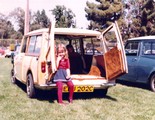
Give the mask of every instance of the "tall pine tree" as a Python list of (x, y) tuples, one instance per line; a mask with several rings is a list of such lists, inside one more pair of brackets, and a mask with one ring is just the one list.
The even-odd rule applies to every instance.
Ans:
[(116, 20), (120, 22), (122, 22), (121, 16), (122, 12), (122, 10), (123, 6), (121, 1), (123, 0), (96, 0), (96, 2), (95, 3), (91, 3), (87, 1), (86, 5), (88, 6), (85, 9), (87, 21), (88, 20), (90, 21), (90, 25), (87, 27), (90, 29), (99, 29), (99, 30), (103, 29), (107, 27), (113, 22)]
[(140, 26), (138, 26), (139, 36), (151, 35), (155, 35), (155, 2), (152, 0), (144, 0), (142, 8), (140, 10), (141, 12), (139, 18), (138, 18), (140, 22)]
[(56, 27), (75, 27), (76, 26), (75, 23), (74, 19), (75, 15), (72, 11), (71, 9), (68, 9), (64, 6), (57, 5), (54, 9), (51, 10), (53, 15), (55, 16), (56, 23)]
[[(126, 17), (128, 20), (129, 21), (130, 18), (130, 22), (125, 22), (127, 23), (127, 29), (123, 28), (124, 31), (125, 29), (124, 35), (126, 39), (129, 38), (142, 36), (151, 35), (155, 35), (155, 11), (154, 13), (155, 9), (155, 4), (154, 0), (137, 0), (136, 2), (132, 0), (128, 0), (128, 2), (126, 2), (125, 9), (128, 9), (129, 12), (127, 17)], [(133, 11), (136, 10), (136, 12)]]

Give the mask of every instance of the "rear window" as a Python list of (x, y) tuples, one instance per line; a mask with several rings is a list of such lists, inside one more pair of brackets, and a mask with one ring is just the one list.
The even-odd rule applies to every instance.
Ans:
[(145, 55), (155, 55), (155, 42), (144, 42), (143, 46), (143, 50), (142, 54)]
[(80, 53), (78, 54), (93, 55), (98, 55), (103, 54), (103, 50), (101, 45), (101, 41), (95, 37), (91, 37), (79, 36), (80, 37), (76, 36), (75, 37), (69, 36), (55, 36), (55, 43), (56, 45), (62, 43), (66, 46), (69, 44), (71, 44), (73, 47), (75, 52)]
[(41, 43), (42, 37), (41, 35), (37, 36), (31, 36), (30, 39), (27, 53), (30, 54), (38, 54), (39, 55), (41, 47)]

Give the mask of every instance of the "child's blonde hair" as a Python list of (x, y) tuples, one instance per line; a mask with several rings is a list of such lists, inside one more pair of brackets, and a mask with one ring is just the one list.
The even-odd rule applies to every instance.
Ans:
[(68, 58), (68, 52), (64, 44), (60, 43), (62, 44), (58, 44), (57, 49), (57, 56), (59, 53), (59, 51), (61, 51), (65, 52), (65, 58)]

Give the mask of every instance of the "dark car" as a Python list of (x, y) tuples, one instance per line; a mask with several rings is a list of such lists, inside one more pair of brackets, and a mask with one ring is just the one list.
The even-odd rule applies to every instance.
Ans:
[(120, 77), (119, 79), (122, 80), (134, 82), (144, 83), (149, 85), (152, 91), (155, 92), (155, 36), (144, 36), (146, 37), (141, 37), (129, 39), (126, 43), (125, 45), (125, 49), (127, 58), (128, 68), (128, 74), (126, 74)]
[(7, 50), (4, 56), (6, 58), (10, 58), (12, 53), (13, 55), (14, 53), (14, 51)]

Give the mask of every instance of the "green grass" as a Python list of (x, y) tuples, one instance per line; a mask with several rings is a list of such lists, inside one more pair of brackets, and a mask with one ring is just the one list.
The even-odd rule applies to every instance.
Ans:
[[(10, 74), (11, 64), (10, 59), (4, 58), (0, 58), (0, 120), (155, 120), (155, 93), (141, 87), (136, 87), (124, 85), (119, 83), (114, 87), (110, 88), (106, 97), (104, 98), (99, 95), (92, 93), (76, 93), (74, 97), (74, 103), (65, 106), (61, 106), (57, 104), (56, 95), (56, 91), (39, 91), (39, 95), (37, 98), (33, 99), (28, 98), (25, 92), (25, 87), (23, 84), (19, 83), (16, 85), (11, 84), (10, 79)], [(67, 102), (67, 94), (64, 95), (65, 102)]]

